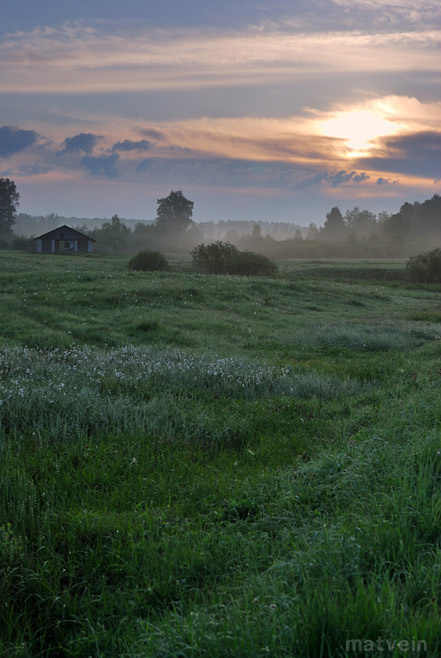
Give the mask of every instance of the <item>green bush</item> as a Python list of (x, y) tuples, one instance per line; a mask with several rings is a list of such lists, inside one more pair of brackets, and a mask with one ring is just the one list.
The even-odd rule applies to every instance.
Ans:
[(201, 244), (195, 247), (191, 254), (193, 258), (193, 265), (197, 271), (217, 274), (224, 274), (229, 273), (229, 264), (234, 256), (239, 250), (232, 244), (219, 241), (207, 245)]
[(411, 258), (407, 261), (406, 267), (410, 275), (412, 281), (424, 283), (441, 283), (441, 249), (438, 248), (428, 252), (421, 253)]
[(193, 259), (193, 265), (197, 271), (215, 274), (258, 275), (273, 275), (277, 274), (277, 266), (266, 256), (248, 251), (241, 251), (231, 244), (218, 241), (207, 245), (200, 244), (191, 252)]
[(129, 261), (128, 265), (130, 269), (141, 271), (163, 271), (168, 269), (168, 263), (166, 258), (161, 252), (157, 251), (143, 250), (137, 254)]
[(231, 258), (231, 274), (246, 275), (264, 275), (271, 276), (277, 274), (278, 270), (277, 265), (266, 256), (265, 255), (247, 251), (240, 251)]

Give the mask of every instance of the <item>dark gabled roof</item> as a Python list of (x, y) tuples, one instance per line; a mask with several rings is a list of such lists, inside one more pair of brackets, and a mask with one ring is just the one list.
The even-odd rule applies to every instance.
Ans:
[(63, 225), (34, 238), (34, 240), (41, 239), (51, 235), (53, 233), (62, 229), (67, 229), (71, 231), (77, 235), (82, 237), (88, 240), (95, 242), (96, 241), (92, 238), (66, 225)]

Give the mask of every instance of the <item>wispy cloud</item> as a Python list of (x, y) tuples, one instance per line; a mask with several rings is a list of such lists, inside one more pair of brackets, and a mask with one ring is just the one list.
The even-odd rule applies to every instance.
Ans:
[(355, 72), (440, 71), (439, 49), (441, 36), (437, 30), (384, 32), (364, 32), (356, 31), (308, 33), (291, 30), (258, 31), (250, 29), (238, 32), (194, 29), (159, 31), (145, 30), (124, 34), (107, 33), (81, 24), (69, 24), (59, 29), (43, 28), (10, 36), (0, 44), (0, 79), (4, 92), (91, 92), (193, 88), (251, 84), (272, 80), (282, 81), (340, 71)]
[(148, 151), (153, 146), (153, 142), (145, 139), (141, 140), (134, 140), (124, 139), (126, 140), (115, 143), (112, 148), (113, 151), (121, 151), (125, 152), (132, 151)]
[(345, 170), (341, 170), (334, 173), (326, 171), (327, 172), (320, 172), (309, 178), (307, 178), (301, 182), (300, 187), (310, 187), (324, 182), (329, 183), (331, 187), (335, 188), (348, 183), (353, 183), (358, 184), (370, 179), (370, 176), (365, 172), (358, 173), (355, 171), (348, 172)]
[(417, 21), (421, 15), (430, 12), (433, 26), (435, 20), (440, 17), (441, 12), (440, 3), (436, 0), (331, 0), (336, 5), (353, 9), (358, 8), (377, 11), (394, 11), (403, 15), (410, 21)]

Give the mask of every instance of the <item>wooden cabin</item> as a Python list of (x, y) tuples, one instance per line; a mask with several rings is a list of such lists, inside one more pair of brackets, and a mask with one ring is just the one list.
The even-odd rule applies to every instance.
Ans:
[(81, 252), (92, 253), (95, 240), (84, 234), (66, 225), (64, 225), (39, 236), (35, 238), (37, 253), (66, 253)]

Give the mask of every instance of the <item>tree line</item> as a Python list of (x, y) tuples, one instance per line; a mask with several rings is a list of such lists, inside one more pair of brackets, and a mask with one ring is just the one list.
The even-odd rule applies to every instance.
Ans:
[[(276, 223), (278, 234), (270, 234), (271, 222), (214, 222), (196, 223), (192, 220), (194, 202), (187, 199), (181, 191), (171, 191), (168, 196), (157, 200), (157, 218), (153, 221), (122, 220), (115, 214), (109, 221), (93, 220), (95, 226), (91, 232), (90, 226), (79, 224), (74, 227), (96, 239), (96, 249), (117, 253), (135, 251), (139, 249), (159, 250), (173, 253), (188, 253), (197, 245), (221, 239), (230, 243), (241, 249), (251, 250), (275, 258), (304, 257), (398, 257), (407, 256), (441, 243), (441, 198), (438, 194), (423, 202), (404, 203), (396, 214), (383, 212), (376, 214), (356, 206), (343, 214), (336, 205), (327, 213), (323, 226), (319, 227), (314, 223), (305, 228), (291, 224), (291, 236), (286, 238), (288, 223)], [(20, 196), (14, 182), (7, 178), (0, 178), (0, 248), (33, 248), (29, 238), (17, 236), (14, 232)], [(50, 215), (37, 222), (36, 233), (48, 230), (66, 222), (56, 215)]]

